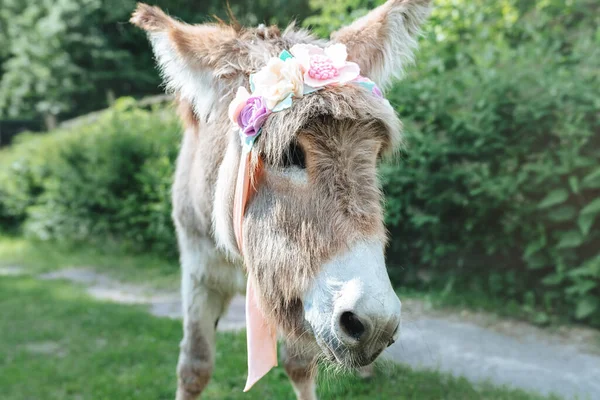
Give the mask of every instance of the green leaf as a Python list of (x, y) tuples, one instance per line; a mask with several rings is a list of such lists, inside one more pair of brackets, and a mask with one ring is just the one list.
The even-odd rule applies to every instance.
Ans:
[(589, 203), (581, 210), (580, 214), (594, 214), (594, 215), (600, 212), (600, 198), (597, 198)]
[(583, 319), (590, 316), (592, 314), (599, 308), (600, 304), (600, 298), (588, 295), (578, 300), (575, 315), (577, 319)]
[(574, 269), (571, 269), (568, 273), (569, 277), (574, 278), (586, 277), (590, 277), (594, 279), (600, 285), (600, 280), (596, 278), (600, 278), (600, 252), (594, 256), (589, 258), (580, 266)]
[(585, 263), (585, 265), (593, 275), (593, 276), (600, 277), (600, 253), (598, 253), (594, 258), (588, 259)]
[(565, 189), (556, 189), (548, 194), (538, 205), (539, 209), (547, 208), (564, 202), (568, 199), (569, 195), (568, 191)]
[(578, 194), (580, 189), (579, 186), (579, 182), (577, 176), (572, 176), (570, 177), (569, 178), (569, 184), (573, 193)]
[(589, 188), (595, 188), (600, 187), (600, 168), (597, 168), (589, 174), (585, 176), (582, 180), (582, 183), (584, 187)]
[(545, 285), (552, 286), (559, 285), (564, 280), (565, 276), (566, 275), (558, 273), (554, 273), (547, 276), (542, 279), (542, 283)]
[(539, 240), (531, 243), (526, 247), (524, 253), (523, 258), (528, 259), (533, 255), (543, 248), (545, 244), (543, 240)]
[(547, 258), (544, 254), (540, 253), (536, 253), (534, 254), (526, 257), (526, 259), (527, 265), (529, 269), (536, 270), (541, 269), (549, 265), (549, 262)]
[(567, 274), (570, 278), (574, 278), (587, 277), (593, 276), (595, 275), (593, 266), (591, 266), (587, 263), (584, 263), (583, 265), (569, 271)]
[(549, 219), (555, 222), (561, 222), (568, 221), (573, 219), (577, 213), (576, 207), (572, 206), (563, 206), (556, 209), (557, 210), (552, 210), (547, 214)]
[(577, 222), (580, 230), (583, 235), (586, 236), (588, 235), (595, 221), (596, 216), (595, 215), (585, 214), (581, 214), (578, 219)]
[(580, 296), (584, 295), (588, 292), (596, 287), (598, 285), (594, 280), (589, 279), (585, 280), (582, 280), (571, 286), (566, 289), (565, 291), (568, 295), (572, 295), (577, 294)]
[(582, 234), (578, 231), (574, 230), (570, 230), (561, 234), (559, 242), (557, 246), (559, 249), (566, 248), (571, 248), (580, 246), (583, 242), (583, 238)]

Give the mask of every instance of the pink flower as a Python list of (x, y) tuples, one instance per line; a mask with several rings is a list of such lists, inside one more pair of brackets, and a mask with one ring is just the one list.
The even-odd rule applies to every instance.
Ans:
[(266, 101), (263, 97), (253, 96), (247, 100), (246, 104), (238, 115), (237, 120), (238, 125), (240, 126), (244, 135), (248, 137), (256, 137), (270, 113), (270, 111), (266, 105)]
[(360, 73), (360, 67), (355, 63), (347, 61), (347, 53), (345, 45), (341, 44), (335, 44), (323, 49), (317, 46), (308, 44), (297, 44), (290, 49), (290, 53), (298, 60), (304, 74), (304, 83), (309, 86), (314, 88), (318, 88), (334, 84), (342, 84), (354, 80)]

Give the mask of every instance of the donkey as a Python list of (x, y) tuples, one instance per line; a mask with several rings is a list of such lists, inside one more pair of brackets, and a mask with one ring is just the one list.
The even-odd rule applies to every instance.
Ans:
[[(299, 400), (316, 400), (315, 380), (318, 362), (324, 360), (349, 370), (369, 365), (399, 336), (401, 305), (387, 275), (384, 254), (387, 236), (383, 221), (382, 196), (377, 175), (378, 161), (398, 148), (402, 141), (402, 124), (377, 87), (386, 88), (413, 59), (420, 27), (429, 13), (430, 0), (391, 0), (331, 35), (330, 41), (322, 40), (292, 24), (282, 31), (275, 26), (241, 27), (236, 21), (189, 25), (168, 17), (160, 8), (139, 3), (130, 21), (147, 32), (167, 90), (175, 95), (179, 113), (185, 129), (172, 190), (173, 216), (179, 245), (182, 274), (183, 333), (177, 369), (178, 379), (177, 400), (195, 400), (208, 384), (215, 362), (215, 334), (219, 319), (235, 294), (248, 292), (247, 316), (258, 310), (263, 325), (273, 328), (249, 341), (249, 353), (254, 345), (264, 347), (275, 330), (283, 339), (284, 367)], [(290, 73), (301, 82), (291, 87), (287, 105), (262, 117), (258, 136), (249, 149), (240, 139), (244, 119), (235, 103), (241, 95), (244, 108), (249, 104), (247, 90), (256, 86), (261, 70), (264, 93), (277, 93), (267, 82), (279, 82), (267, 73), (277, 66), (298, 68)], [(330, 79), (335, 81), (307, 91), (307, 82)], [(244, 187), (251, 192), (241, 200), (241, 214), (234, 211)], [(352, 82), (341, 81), (345, 72), (356, 77)], [(255, 352), (250, 358), (265, 356)]]

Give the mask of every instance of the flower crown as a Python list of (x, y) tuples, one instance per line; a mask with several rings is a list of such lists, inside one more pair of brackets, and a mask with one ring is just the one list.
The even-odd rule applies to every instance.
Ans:
[(271, 113), (280, 111), (291, 107), (293, 98), (299, 98), (328, 86), (342, 85), (350, 82), (365, 87), (379, 98), (383, 98), (381, 90), (370, 80), (360, 75), (360, 68), (356, 63), (348, 62), (346, 46), (342, 44), (335, 44), (323, 49), (317, 46), (308, 44), (295, 44), (289, 52), (284, 50), (279, 57), (272, 57), (260, 71), (250, 76), (250, 94), (244, 86), (238, 88), (236, 95), (229, 107), (229, 118), (240, 127), (240, 135), (245, 149), (251, 148), (255, 140), (260, 134), (265, 121)]

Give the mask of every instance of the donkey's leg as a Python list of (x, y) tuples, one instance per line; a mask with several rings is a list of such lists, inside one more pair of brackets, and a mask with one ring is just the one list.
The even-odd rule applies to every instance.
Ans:
[(177, 370), (178, 378), (177, 400), (195, 400), (202, 392), (210, 379), (214, 365), (215, 353), (215, 333), (218, 320), (226, 308), (234, 292), (231, 282), (235, 281), (233, 266), (224, 263), (211, 241), (204, 239), (189, 240), (180, 236), (180, 241), (182, 272), (182, 283), (183, 339), (180, 345), (180, 352)]
[(317, 370), (316, 357), (291, 347), (285, 344), (281, 355), (284, 360), (284, 368), (292, 384), (293, 388), (298, 400), (317, 400), (315, 379), (316, 381)]

